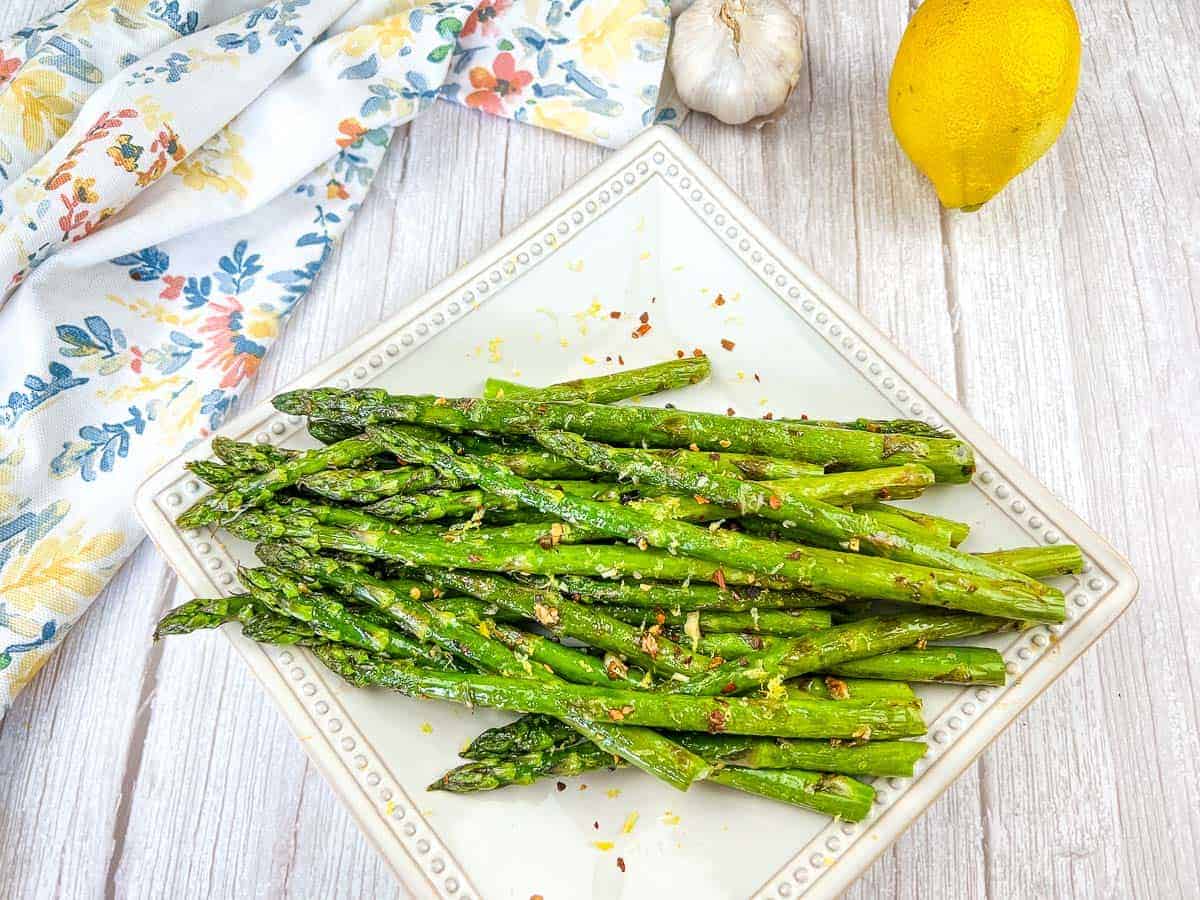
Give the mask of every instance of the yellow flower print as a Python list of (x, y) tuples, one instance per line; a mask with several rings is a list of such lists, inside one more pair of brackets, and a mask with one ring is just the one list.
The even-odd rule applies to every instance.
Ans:
[(144, 147), (133, 143), (132, 134), (120, 134), (113, 145), (106, 150), (107, 154), (113, 161), (117, 165), (129, 172), (137, 171), (140, 158), (144, 151)]
[(210, 189), (223, 193), (231, 193), (243, 200), (248, 194), (248, 183), (252, 180), (254, 172), (242, 153), (246, 139), (226, 126), (175, 168), (174, 172), (188, 187), (199, 191)]
[(556, 98), (548, 100), (541, 100), (532, 109), (531, 121), (538, 126), (586, 140), (592, 140), (590, 115), (586, 111), (574, 106), (566, 99)]
[(369, 52), (378, 51), (384, 57), (394, 56), (412, 40), (412, 33), (408, 25), (408, 13), (406, 13), (402, 15), (393, 15), (376, 22), (353, 29), (342, 38), (340, 48), (346, 54), (353, 57), (360, 57)]
[(63, 74), (42, 66), (28, 65), (8, 85), (5, 91), (0, 94), (0, 132), (20, 134), (27, 151), (43, 152), (55, 141), (66, 133), (76, 113), (76, 104), (66, 96), (66, 83)]
[(72, 185), (72, 192), (76, 200), (80, 203), (95, 203), (99, 201), (99, 194), (94, 190), (95, 184), (95, 178), (77, 178)]
[(115, 21), (118, 13), (125, 21), (137, 23), (141, 28), (154, 21), (143, 15), (147, 3), (145, 0), (92, 0), (80, 0), (69, 12), (64, 22), (65, 30), (82, 34), (90, 34), (92, 25), (104, 25)]
[(247, 335), (257, 340), (269, 339), (277, 336), (279, 324), (278, 317), (274, 311), (260, 307), (247, 311), (244, 329)]
[(0, 672), (0, 692), (7, 681), (8, 701), (14, 698), (23, 690), (49, 658), (55, 647), (48, 646), (16, 655), (11, 666)]
[(664, 18), (655, 17), (642, 0), (619, 0), (607, 6), (598, 0), (585, 5), (580, 21), (580, 52), (586, 67), (598, 70), (610, 77), (616, 76), (622, 63), (631, 59), (637, 41), (660, 42), (665, 47), (669, 26)]
[(29, 612), (40, 606), (64, 617), (72, 616), (103, 587), (108, 574), (103, 563), (114, 555), (126, 540), (120, 532), (101, 532), (91, 537), (84, 535), (82, 523), (76, 523), (62, 536), (51, 534), (41, 539), (28, 553), (13, 557), (0, 575), (0, 594), (18, 610)]

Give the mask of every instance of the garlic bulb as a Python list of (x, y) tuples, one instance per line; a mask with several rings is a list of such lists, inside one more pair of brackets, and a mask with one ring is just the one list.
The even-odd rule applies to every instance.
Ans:
[(677, 91), (684, 102), (693, 109), (708, 113), (729, 124), (769, 120), (782, 109), (798, 80), (803, 57), (803, 24), (782, 0), (696, 0), (676, 19), (669, 60)]

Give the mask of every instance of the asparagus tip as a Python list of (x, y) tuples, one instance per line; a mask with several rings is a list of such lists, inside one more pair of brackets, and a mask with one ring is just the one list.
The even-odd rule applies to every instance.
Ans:
[(272, 404), (278, 411), (293, 415), (310, 415), (312, 408), (312, 391), (302, 389), (282, 393), (273, 398)]

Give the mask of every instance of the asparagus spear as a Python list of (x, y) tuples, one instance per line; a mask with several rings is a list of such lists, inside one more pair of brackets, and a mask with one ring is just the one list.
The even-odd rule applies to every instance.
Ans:
[(795, 769), (761, 770), (741, 768), (724, 768), (713, 771), (706, 780), (710, 782), (783, 801), (855, 822), (865, 819), (869, 814), (876, 794), (873, 788), (853, 778), (834, 774), (814, 772)]
[[(367, 512), (386, 519), (428, 521), (459, 516), (468, 516), (484, 510), (514, 511), (522, 508), (514, 501), (476, 489), (463, 491), (443, 491), (387, 497), (366, 507)], [(637, 496), (637, 492), (609, 483), (567, 480), (537, 482), (545, 487), (603, 502), (619, 502), (630, 495)], [(525, 538), (521, 531), (512, 534), (523, 536), (507, 538), (497, 535), (498, 540), (520, 540)], [(542, 528), (549, 528), (551, 523), (546, 523)]]
[(819, 476), (824, 474), (824, 467), (818, 464), (806, 463), (798, 460), (744, 453), (694, 451), (685, 449), (659, 449), (648, 451), (667, 464), (685, 468), (697, 468), (756, 481), (787, 479), (809, 476)]
[(928, 747), (921, 741), (874, 741), (849, 745), (825, 741), (772, 739), (689, 734), (679, 736), (680, 742), (699, 755), (734, 766), (765, 770), (798, 768), (852, 775), (911, 777), (916, 761), (923, 757)]
[[(890, 777), (912, 777), (916, 763), (927, 751), (926, 743), (918, 741), (874, 741), (858, 744), (846, 744), (817, 740), (787, 740), (719, 735), (679, 733), (674, 738), (711, 762), (754, 770), (801, 769), (849, 775)], [(527, 785), (547, 776), (576, 776), (595, 769), (620, 767), (621, 763), (591, 744), (575, 744), (564, 748), (541, 750), (505, 757), (471, 757), (474, 761), (450, 770), (429, 786), (429, 790), (446, 790), (461, 793), (489, 790), (515, 784)]]
[(682, 585), (650, 582), (601, 581), (577, 576), (565, 576), (556, 580), (557, 587), (574, 600), (585, 603), (612, 604), (630, 607), (737, 612), (747, 612), (752, 609), (795, 609), (827, 606), (836, 601), (832, 598), (803, 591), (776, 591), (750, 585), (721, 588), (715, 585), (695, 584)]
[(212, 439), (211, 446), (214, 453), (227, 465), (243, 473), (264, 472), (287, 462), (295, 456), (297, 452), (265, 444), (236, 441), (225, 437), (217, 436)]
[(715, 580), (734, 585), (758, 585), (790, 591), (801, 586), (801, 579), (753, 573), (691, 558), (621, 546), (565, 545), (546, 550), (535, 544), (466, 546), (421, 534), (398, 534), (389, 530), (353, 530), (322, 525), (300, 508), (285, 518), (260, 510), (247, 510), (224, 524), (228, 530), (252, 542), (286, 538), (311, 550), (328, 550), (368, 556), (412, 566), (457, 567), (496, 572), (514, 572), (543, 575), (578, 574), (608, 578), (629, 577), (671, 581)]
[[(854, 685), (869, 683), (858, 679), (888, 679), (880, 683), (909, 682), (938, 682), (992, 684), (1003, 685), (1006, 679), (1005, 665), (1001, 656), (991, 648), (929, 646), (923, 649), (902, 649), (828, 665), (821, 671), (842, 678), (854, 697)], [(696, 645), (699, 652), (729, 660), (734, 660), (780, 645), (782, 638), (739, 633), (710, 633), (704, 635)], [(805, 685), (812, 684), (805, 678)]]
[(1055, 545), (1019, 548), (983, 553), (978, 555), (998, 565), (1002, 565), (1031, 577), (1046, 578), (1069, 574), (1078, 573), (1082, 570), (1083, 560), (1080, 548), (1074, 545)]
[(531, 784), (547, 776), (570, 777), (601, 768), (617, 768), (622, 762), (593, 744), (580, 743), (565, 748), (505, 758), (489, 758), (461, 765), (446, 772), (426, 788), (431, 791), (447, 791), (455, 793), (471, 793), (494, 790), (506, 786)]
[(248, 594), (238, 594), (226, 597), (212, 598), (196, 598), (168, 611), (158, 622), (152, 638), (157, 641), (162, 637), (190, 633), (197, 630), (215, 628), (228, 622), (243, 621), (266, 610)]
[(611, 447), (591, 442), (567, 432), (545, 432), (534, 436), (546, 448), (593, 469), (687, 493), (693, 493), (740, 510), (786, 524), (828, 540), (845, 549), (860, 550), (897, 561), (967, 573), (999, 581), (1020, 580), (1026, 591), (1054, 598), (1061, 604), (1061, 592), (986, 561), (930, 540), (926, 531), (905, 521), (904, 530), (896, 530), (874, 516), (840, 508), (813, 498), (802, 489), (806, 481), (764, 484), (670, 468), (638, 450)]
[[(633, 623), (648, 622), (671, 626), (687, 626), (698, 629), (698, 633), (717, 632), (750, 632), (762, 634), (793, 636), (804, 634), (813, 630), (831, 627), (830, 613), (819, 609), (750, 611), (746, 612), (674, 612), (666, 610), (619, 606), (604, 606), (604, 612), (622, 621)], [(688, 620), (695, 616), (694, 624)]]
[(770, 643), (764, 650), (751, 653), (670, 687), (669, 691), (697, 696), (743, 692), (780, 678), (784, 680), (812, 672), (822, 671), (840, 663), (909, 647), (920, 641), (946, 640), (977, 633), (982, 629), (998, 630), (1003, 624), (989, 617), (917, 613), (913, 614), (862, 620), (823, 630), (813, 631), (802, 637)]
[(859, 511), (871, 513), (885, 521), (895, 522), (902, 518), (928, 529), (941, 541), (953, 547), (959, 546), (969, 535), (970, 526), (965, 523), (902, 506), (897, 506), (876, 502), (869, 502), (856, 505)]
[(769, 636), (739, 632), (712, 632), (702, 634), (696, 646), (697, 650), (710, 656), (719, 657), (725, 660), (732, 660), (741, 658), (776, 645), (783, 639)]
[[(383, 426), (368, 430), (371, 437), (402, 458), (427, 464), (453, 476), (469, 479), (492, 492), (513, 499), (576, 524), (587, 525), (633, 541), (644, 547), (649, 545), (768, 575), (781, 574), (799, 579), (805, 588), (891, 600), (909, 601), (967, 611), (1025, 619), (1058, 622), (1065, 618), (1065, 602), (1061, 592), (1036, 583), (1002, 581), (966, 572), (947, 572), (892, 559), (883, 560), (767, 541), (735, 533), (707, 529), (677, 521), (656, 519), (625, 507), (569, 497), (516, 477), (502, 466), (485, 460), (458, 457), (449, 448), (401, 428)], [(748, 487), (751, 482), (733, 482)]]
[[(454, 489), (465, 488), (467, 484), (441, 477), (436, 471), (425, 467), (379, 470), (335, 469), (315, 473), (300, 479), (299, 486), (305, 491), (339, 501), (361, 504), (371, 503), (399, 494), (409, 494), (435, 487)], [(588, 479), (593, 474), (577, 464), (559, 458), (539, 448), (535, 447), (527, 450), (481, 454), (502, 463), (524, 477), (538, 479)]]
[[(556, 719), (534, 713), (522, 716), (505, 725), (491, 728), (478, 735), (459, 755), (476, 760), (558, 750), (578, 743), (580, 739), (577, 733)], [(819, 676), (809, 676), (790, 682), (785, 690), (788, 696), (836, 700), (887, 700), (910, 701), (916, 697), (909, 685), (898, 682), (864, 679), (838, 679)], [(825, 769), (823, 763), (810, 765), (803, 761), (795, 761), (781, 767), (817, 768), (823, 771), (843, 771), (837, 768)], [(676, 734), (673, 739), (683, 742), (699, 736)], [(717, 757), (706, 752), (702, 755), (711, 760)]]
[[(738, 769), (716, 769), (707, 777), (708, 781), (813, 810), (850, 821), (860, 821), (868, 815), (874, 799), (874, 789), (855, 779), (833, 774), (788, 769), (760, 770)], [(507, 759), (489, 760), (465, 764), (449, 771), (427, 788), (470, 794), (516, 784), (531, 784), (546, 776), (568, 777), (617, 764), (613, 757), (593, 745), (582, 745), (557, 751)]]
[(354, 438), (320, 449), (301, 452), (267, 471), (245, 476), (231, 483), (225, 490), (206, 496), (179, 516), (177, 522), (181, 528), (194, 528), (221, 521), (227, 516), (248, 507), (258, 506), (270, 499), (277, 491), (294, 484), (303, 476), (325, 469), (349, 466), (380, 453), (379, 445), (367, 439)]
[(595, 722), (690, 731), (788, 737), (830, 737), (848, 739), (907, 737), (924, 733), (919, 701), (889, 701), (761, 700), (738, 697), (719, 698), (617, 690), (595, 686), (435, 671), (400, 661), (353, 654), (333, 645), (315, 650), (320, 659), (354, 686), (378, 686), (409, 695), (522, 712), (537, 712), (553, 716), (576, 715)]
[(862, 659), (845, 661), (826, 667), (826, 671), (839, 676), (892, 679), (916, 682), (938, 682), (971, 684), (1004, 685), (1006, 680), (1005, 660), (996, 650), (988, 648), (939, 646), (922, 649), (900, 650)]
[(315, 439), (326, 445), (334, 444), (356, 436), (360, 433), (362, 429), (336, 422), (318, 419), (310, 419), (307, 426), (309, 434)]
[(447, 479), (442, 479), (434, 469), (427, 467), (405, 467), (393, 469), (371, 470), (349, 469), (333, 469), (314, 473), (300, 478), (298, 485), (302, 491), (333, 500), (359, 504), (372, 503), (382, 498), (400, 494), (416, 493), (433, 487), (456, 488), (464, 486)]
[(487, 379), (484, 390), (484, 397), (521, 396), (526, 399), (561, 401), (583, 401), (603, 404), (687, 387), (705, 380), (711, 372), (711, 364), (706, 356), (682, 358), (639, 368), (624, 370), (601, 376), (567, 381), (540, 388), (532, 388), (497, 379)]
[[(908, 464), (874, 469), (757, 482), (777, 493), (842, 506), (847, 506), (869, 502), (880, 498), (897, 499), (910, 499), (918, 496), (935, 481), (933, 472), (923, 465)], [(680, 469), (662, 461), (644, 451), (637, 451), (646, 463), (652, 462), (664, 468), (680, 472), (690, 472), (693, 478), (713, 475), (725, 478), (730, 477), (710, 468), (706, 470), (699, 465)], [(636, 473), (633, 480), (640, 480)]]
[(505, 725), (492, 727), (479, 734), (460, 754), (463, 758), (474, 760), (505, 758), (532, 753), (556, 751), (579, 743), (580, 739), (577, 733), (553, 716), (533, 713), (521, 716)]
[(220, 489), (230, 484), (238, 477), (240, 473), (228, 466), (209, 460), (196, 460), (185, 463), (185, 467), (204, 483), (212, 487)]
[(388, 422), (430, 425), (449, 431), (482, 430), (497, 434), (531, 435), (544, 430), (568, 430), (595, 440), (652, 447), (693, 447), (703, 450), (756, 453), (851, 469), (864, 469), (919, 462), (934, 471), (939, 481), (966, 482), (975, 469), (971, 448), (960, 441), (859, 431), (674, 410), (578, 403), (439, 398), (428, 396), (393, 396), (377, 388), (346, 391), (327, 389), (292, 391), (273, 398), (276, 408), (286, 413), (321, 416), (361, 427)]
[(819, 699), (846, 700), (910, 700), (916, 696), (910, 685), (902, 681), (865, 678), (841, 678), (830, 676), (813, 675), (795, 679), (785, 684), (785, 690), (791, 695), (808, 696)]
[[(795, 422), (824, 427), (846, 429), (884, 434), (905, 434), (923, 437), (954, 439), (956, 434), (948, 430), (937, 428), (919, 420), (903, 419), (874, 419), (860, 418), (848, 421), (779, 418), (775, 421)], [(582, 392), (567, 390), (551, 395), (552, 391), (562, 385), (552, 385), (548, 388), (535, 388), (505, 379), (487, 378), (482, 396), (487, 399), (565, 400), (583, 401), (599, 403), (616, 401), (655, 392), (650, 390), (632, 392), (624, 396), (602, 399), (586, 396)], [(600, 382), (601, 378), (581, 380)], [(647, 371), (638, 369), (625, 374)], [(680, 363), (691, 361), (685, 357)]]
[[(848, 421), (838, 421), (801, 419), (806, 423), (828, 427), (841, 428), (883, 434), (904, 434), (922, 437), (949, 439), (955, 439), (956, 435), (952, 431), (931, 426), (919, 420), (905, 419), (877, 419), (859, 418)], [(789, 419), (783, 421), (795, 421)]]

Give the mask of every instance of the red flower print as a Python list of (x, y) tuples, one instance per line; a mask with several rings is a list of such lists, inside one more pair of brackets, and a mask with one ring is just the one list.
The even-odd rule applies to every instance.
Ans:
[(174, 300), (179, 298), (186, 280), (184, 276), (163, 275), (162, 280), (166, 286), (159, 294), (160, 298), (166, 300)]
[(505, 98), (518, 96), (533, 80), (532, 72), (516, 69), (514, 57), (510, 53), (504, 52), (497, 55), (490, 73), (485, 67), (475, 67), (470, 70), (469, 77), (471, 83), (477, 90), (468, 95), (466, 102), (468, 106), (484, 110), (495, 115), (503, 115), (505, 111)]
[(339, 124), (339, 132), (345, 136), (337, 139), (337, 145), (344, 149), (350, 147), (363, 137), (362, 136), (368, 131), (355, 119), (348, 118), (343, 120)]
[(0, 54), (0, 84), (5, 84), (13, 77), (22, 64), (22, 60), (17, 57), (5, 57), (2, 51)]
[(207, 308), (217, 313), (207, 317), (199, 331), (207, 335), (207, 354), (200, 364), (200, 369), (215, 365), (224, 373), (219, 388), (233, 388), (257, 372), (266, 348), (243, 334), (244, 308), (235, 297), (227, 297), (228, 306), (212, 300)]
[(511, 8), (511, 0), (484, 0), (468, 16), (459, 34), (464, 37), (471, 35), (478, 28), (483, 36), (491, 36), (498, 31), (495, 21)]

